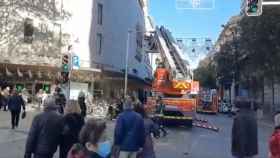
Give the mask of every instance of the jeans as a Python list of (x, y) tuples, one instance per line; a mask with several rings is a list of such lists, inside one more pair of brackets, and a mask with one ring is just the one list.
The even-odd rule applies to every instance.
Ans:
[(20, 114), (20, 111), (16, 110), (11, 110), (11, 122), (12, 128), (17, 127), (18, 127)]

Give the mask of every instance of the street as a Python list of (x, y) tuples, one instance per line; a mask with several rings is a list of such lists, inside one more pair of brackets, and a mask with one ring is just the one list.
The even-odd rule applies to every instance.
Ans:
[[(231, 133), (232, 119), (225, 115), (220, 114), (218, 115), (199, 115), (199, 117), (207, 119), (210, 123), (220, 128), (219, 132), (212, 131), (195, 127), (191, 129), (181, 128), (174, 128), (168, 129), (168, 133), (169, 133), (167, 137), (158, 139), (155, 144), (156, 152), (158, 158), (171, 158), (169, 157), (178, 158), (231, 158), (231, 139), (230, 137)], [(13, 131), (11, 130), (9, 125), (10, 117), (8, 112), (0, 112), (0, 146), (1, 158), (22, 158), (24, 153), (25, 143), (30, 125), (33, 117), (39, 111), (32, 110), (27, 111), (27, 117), (23, 120), (21, 120), (19, 128)], [(258, 126), (259, 124), (259, 154), (256, 158), (266, 158), (268, 153), (267, 146), (267, 142), (271, 133), (273, 129), (273, 125), (268, 121), (260, 120)], [(112, 135), (113, 134), (114, 122), (109, 122), (107, 131)], [(188, 151), (188, 145), (190, 148), (190, 155), (184, 155), (184, 153)]]

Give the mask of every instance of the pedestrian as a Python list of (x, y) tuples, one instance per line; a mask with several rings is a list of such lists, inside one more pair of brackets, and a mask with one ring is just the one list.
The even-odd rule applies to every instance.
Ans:
[(63, 118), (63, 123), (62, 138), (60, 146), (60, 158), (67, 158), (67, 155), (69, 151), (74, 144), (79, 142), (78, 139), (79, 133), (81, 129), (84, 124), (84, 119), (81, 115), (81, 111), (77, 101), (71, 100), (69, 100), (65, 108), (65, 115)]
[(81, 143), (85, 148), (86, 149), (88, 158), (110, 158), (111, 150), (111, 144), (106, 135), (106, 125), (105, 121), (101, 120), (97, 120), (91, 119), (89, 120), (88, 120), (82, 129), (80, 133), (80, 141)]
[(271, 137), (270, 136), (269, 147), (269, 158), (280, 158), (280, 110), (279, 113), (278, 111), (274, 117), (275, 127), (275, 129)]
[(44, 111), (34, 117), (28, 136), (25, 148), (25, 154), (24, 158), (32, 158), (32, 154), (34, 158), (53, 158), (54, 153), (57, 151), (57, 148), (61, 141), (61, 132), (63, 128), (62, 122), (63, 116), (58, 113), (58, 108), (59, 108), (55, 101), (55, 98), (52, 96), (48, 96), (45, 101), (44, 104)]
[(81, 114), (83, 117), (84, 119), (86, 117), (86, 113), (87, 109), (85, 101), (86, 97), (85, 99), (85, 93), (82, 91), (80, 91), (78, 97), (78, 102), (81, 110)]
[(115, 146), (120, 152), (118, 156), (121, 158), (136, 158), (137, 153), (142, 151), (145, 141), (145, 136), (144, 121), (141, 115), (133, 111), (133, 108), (132, 101), (131, 97), (126, 97), (125, 103), (124, 106), (124, 110), (118, 117), (115, 128), (114, 139), (114, 144)]
[(3, 91), (2, 96), (3, 94), (3, 103), (2, 101), (3, 105), (3, 110), (6, 111), (7, 111), (8, 100), (10, 96), (10, 87), (6, 87)]
[(55, 90), (54, 95), (56, 104), (59, 106), (59, 113), (63, 114), (64, 112), (64, 108), (66, 104), (66, 98), (61, 89), (62, 88), (56, 87)]
[(119, 98), (121, 99), (118, 99), (117, 103), (116, 112), (116, 116), (117, 116), (121, 113), (123, 112), (123, 99)]
[(144, 118), (145, 136), (145, 141), (142, 152), (140, 153), (138, 153), (137, 158), (156, 158), (156, 155), (154, 149), (154, 144), (152, 136), (156, 137), (154, 138), (159, 138), (160, 133), (159, 130), (158, 126), (148, 117), (143, 106), (137, 104), (134, 110), (138, 113)]
[(44, 104), (44, 102), (48, 96), (49, 95), (45, 92), (47, 91), (43, 91), (42, 96), (42, 107)]
[(36, 95), (38, 100), (38, 107), (40, 110), (43, 100), (43, 91), (41, 88)]
[(16, 91), (17, 90), (13, 90), (12, 92), (12, 96), (8, 99), (8, 108), (11, 114), (11, 125), (12, 129), (17, 128), (19, 123), (20, 115), (22, 107), (25, 113), (25, 103), (23, 99)]
[(159, 125), (159, 130), (163, 132), (163, 136), (164, 138), (167, 134), (167, 131), (165, 129), (164, 124), (162, 120), (162, 115), (163, 117), (164, 113), (166, 107), (161, 97), (159, 97), (157, 101), (156, 110), (155, 112), (156, 116), (154, 118), (155, 122)]
[(254, 111), (251, 110), (251, 105), (250, 100), (246, 97), (238, 97), (237, 96), (235, 105), (241, 110), (239, 112), (234, 119), (232, 130), (232, 155), (238, 158), (244, 158), (253, 157), (258, 154), (258, 133), (257, 120)]
[(2, 92), (2, 87), (0, 85), (0, 111), (2, 109), (3, 103), (3, 97), (4, 97), (2, 93), (3, 91)]

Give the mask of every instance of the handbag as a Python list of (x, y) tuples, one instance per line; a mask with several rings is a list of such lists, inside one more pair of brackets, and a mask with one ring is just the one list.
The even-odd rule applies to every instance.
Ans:
[(24, 111), (21, 116), (21, 117), (23, 120), (26, 116), (26, 112)]

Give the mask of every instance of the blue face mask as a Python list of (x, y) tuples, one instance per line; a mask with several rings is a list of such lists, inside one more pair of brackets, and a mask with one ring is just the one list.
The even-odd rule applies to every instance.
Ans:
[(105, 158), (110, 154), (111, 150), (111, 145), (110, 141), (104, 141), (106, 142), (98, 143), (98, 149), (97, 153), (102, 157)]

